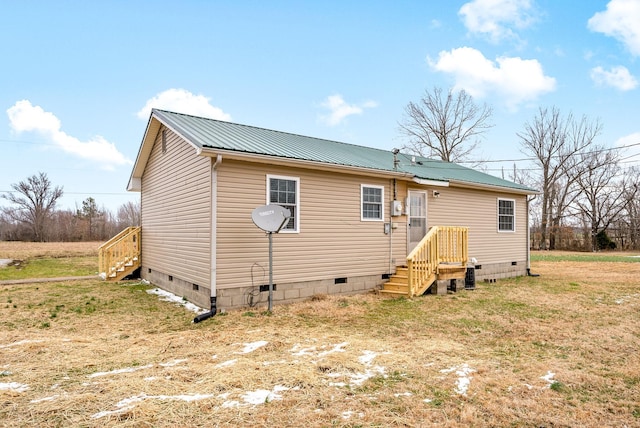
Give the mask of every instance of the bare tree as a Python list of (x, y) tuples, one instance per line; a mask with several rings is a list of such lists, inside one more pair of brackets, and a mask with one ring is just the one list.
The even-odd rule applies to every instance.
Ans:
[[(627, 238), (626, 247), (635, 250), (640, 249), (640, 198), (637, 197), (640, 195), (640, 167), (631, 167), (625, 174), (625, 179), (626, 183), (624, 196), (626, 203), (624, 214), (618, 222), (623, 225), (622, 229), (623, 233), (622, 236)], [(622, 247), (625, 248), (624, 241)]]
[(490, 122), (492, 109), (485, 104), (481, 107), (477, 106), (470, 95), (464, 90), (454, 93), (451, 88), (445, 95), (440, 87), (434, 87), (432, 91), (426, 91), (418, 103), (410, 102), (405, 108), (405, 114), (403, 119), (399, 124), (399, 130), (410, 140), (403, 148), (422, 156), (434, 156), (449, 162), (458, 162), (465, 161), (477, 147), (478, 143), (477, 138), (493, 126)]
[(41, 172), (17, 183), (11, 184), (11, 188), (15, 191), (3, 194), (2, 197), (16, 206), (5, 210), (5, 213), (14, 220), (28, 225), (31, 229), (33, 241), (44, 241), (46, 236), (45, 233), (46, 224), (50, 219), (58, 200), (63, 194), (63, 188), (58, 186), (54, 187), (45, 173)]
[(565, 118), (555, 106), (551, 110), (542, 107), (532, 122), (526, 122), (524, 132), (517, 134), (521, 141), (521, 149), (525, 155), (533, 157), (541, 171), (540, 184), (542, 188), (541, 204), (540, 229), (542, 237), (541, 248), (555, 249), (555, 234), (551, 233), (554, 227), (559, 228), (562, 220), (566, 214), (566, 210), (577, 195), (574, 188), (576, 181), (583, 172), (580, 164), (576, 162), (575, 156), (590, 147), (601, 132), (602, 126), (598, 120), (593, 121), (584, 116), (577, 122), (571, 113)]
[(578, 208), (581, 215), (586, 221), (589, 228), (591, 241), (591, 251), (598, 250), (597, 239), (598, 233), (605, 232), (610, 225), (617, 220), (619, 216), (628, 205), (629, 200), (635, 200), (638, 191), (637, 183), (631, 182), (625, 178), (618, 180), (620, 168), (617, 162), (618, 158), (617, 154), (611, 151), (605, 151), (601, 149), (581, 156), (581, 162), (585, 167), (585, 172), (578, 178), (577, 183), (582, 195), (576, 202)]
[(141, 209), (139, 200), (134, 201), (130, 201), (123, 204), (118, 208), (117, 217), (118, 226), (121, 228), (132, 226), (139, 226), (141, 222)]

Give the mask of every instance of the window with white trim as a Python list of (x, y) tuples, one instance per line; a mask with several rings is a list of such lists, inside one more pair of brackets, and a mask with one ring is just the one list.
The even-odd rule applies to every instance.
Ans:
[(361, 221), (383, 221), (384, 213), (383, 205), (384, 197), (384, 187), (382, 186), (367, 185), (361, 184)]
[(498, 198), (498, 232), (515, 232), (515, 200), (509, 199), (502, 199)]
[(277, 204), (289, 210), (291, 214), (291, 218), (289, 220), (281, 230), (281, 232), (299, 232), (299, 185), (300, 181), (298, 177), (289, 177), (283, 176), (267, 175), (267, 204)]

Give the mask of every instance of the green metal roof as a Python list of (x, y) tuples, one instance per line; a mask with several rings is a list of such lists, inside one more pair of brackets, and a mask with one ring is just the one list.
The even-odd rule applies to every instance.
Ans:
[(389, 151), (255, 127), (161, 110), (155, 109), (151, 112), (157, 119), (199, 148), (237, 152), (334, 165), (371, 169), (373, 175), (377, 171), (405, 173), (422, 180), (463, 183), (504, 188), (529, 193), (537, 193), (533, 189), (457, 164), (401, 153), (397, 154), (398, 164), (394, 170), (394, 154)]

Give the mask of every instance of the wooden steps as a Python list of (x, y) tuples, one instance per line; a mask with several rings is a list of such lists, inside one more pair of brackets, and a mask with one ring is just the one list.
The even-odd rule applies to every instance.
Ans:
[(130, 227), (124, 230), (107, 242), (100, 246), (99, 251), (99, 267), (100, 275), (104, 280), (111, 281), (119, 281), (131, 274), (141, 266), (141, 249), (140, 245), (141, 231), (141, 227)]
[[(425, 283), (421, 290), (418, 291), (417, 295), (421, 295), (437, 280), (465, 279), (466, 271), (466, 267), (459, 264), (443, 264), (438, 265), (436, 274), (432, 275)], [(383, 284), (383, 289), (379, 292), (386, 294), (400, 296), (409, 296), (408, 273), (408, 268), (405, 266), (396, 267), (396, 273), (389, 278), (389, 281)]]

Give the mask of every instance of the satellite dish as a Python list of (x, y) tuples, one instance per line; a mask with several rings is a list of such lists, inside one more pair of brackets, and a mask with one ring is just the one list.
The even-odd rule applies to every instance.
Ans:
[(291, 214), (289, 210), (279, 205), (264, 205), (253, 210), (252, 215), (252, 219), (255, 225), (266, 232), (273, 233), (278, 233), (285, 225), (291, 216)]

